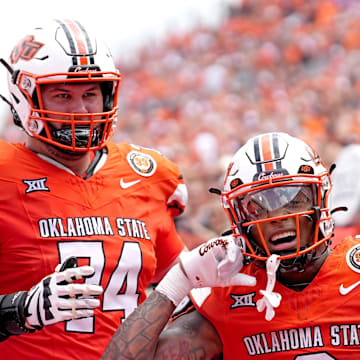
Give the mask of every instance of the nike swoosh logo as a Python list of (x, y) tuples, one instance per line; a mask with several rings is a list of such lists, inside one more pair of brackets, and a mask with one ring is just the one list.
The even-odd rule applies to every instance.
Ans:
[(341, 295), (346, 295), (356, 288), (356, 287), (360, 285), (360, 281), (357, 282), (348, 287), (344, 287), (344, 286), (342, 283), (340, 286), (339, 291)]
[(127, 182), (125, 182), (121, 177), (120, 182), (120, 186), (122, 189), (126, 189), (140, 182), (142, 180), (138, 180)]

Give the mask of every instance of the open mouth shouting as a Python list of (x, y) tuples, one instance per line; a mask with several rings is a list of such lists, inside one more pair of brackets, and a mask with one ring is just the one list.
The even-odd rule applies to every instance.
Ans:
[(281, 251), (287, 251), (292, 249), (296, 249), (297, 245), (297, 236), (296, 231), (292, 230), (284, 230), (279, 232), (277, 232), (271, 236), (268, 243), (269, 249), (272, 253), (277, 253)]

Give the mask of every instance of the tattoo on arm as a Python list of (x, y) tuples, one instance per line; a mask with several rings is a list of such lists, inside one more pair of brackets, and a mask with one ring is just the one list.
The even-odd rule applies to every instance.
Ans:
[(116, 332), (107, 347), (101, 359), (104, 360), (118, 360), (125, 359), (127, 360), (134, 359), (138, 360), (143, 359), (151, 359), (156, 347), (158, 339), (160, 333), (167, 323), (175, 307), (173, 303), (164, 295), (154, 290), (144, 303), (134, 310), (132, 314), (126, 319)]
[(160, 337), (156, 351), (155, 360), (222, 360), (222, 345), (221, 340), (214, 327), (208, 320), (204, 318), (196, 311), (191, 312), (179, 317), (167, 327)]

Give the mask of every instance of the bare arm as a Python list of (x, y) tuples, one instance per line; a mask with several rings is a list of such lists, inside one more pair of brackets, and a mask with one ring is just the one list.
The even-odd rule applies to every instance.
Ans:
[(138, 360), (147, 359), (151, 359), (155, 351), (159, 335), (166, 324), (175, 308), (174, 304), (164, 295), (154, 290), (149, 296), (146, 301), (133, 311), (133, 312), (119, 328), (114, 335), (101, 358), (103, 360), (127, 360), (134, 359)]
[(160, 336), (155, 356), (155, 360), (165, 360), (169, 359), (178, 360), (190, 359), (195, 360), (218, 360), (222, 359), (222, 342), (216, 330), (212, 324), (197, 311), (194, 310), (179, 317), (168, 325)]
[(154, 290), (150, 295), (146, 301), (136, 309), (132, 313), (121, 326), (114, 335), (101, 358), (103, 360), (133, 360), (151, 359), (162, 360), (169, 359), (169, 354), (171, 354), (171, 360), (177, 360), (190, 359), (197, 360), (212, 360), (221, 359), (222, 345), (220, 338), (212, 324), (195, 310), (187, 314), (182, 315), (168, 325), (165, 330), (161, 333), (175, 308), (172, 302), (164, 295)]

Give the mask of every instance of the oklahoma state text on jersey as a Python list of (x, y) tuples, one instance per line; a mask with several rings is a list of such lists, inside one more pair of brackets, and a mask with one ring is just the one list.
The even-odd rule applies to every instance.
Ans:
[(266, 288), (266, 275), (264, 269), (257, 269), (251, 264), (244, 268), (244, 272), (255, 274), (257, 279), (257, 285), (253, 287), (235, 287), (192, 290), (192, 298), (200, 313), (211, 321), (220, 335), (224, 346), (224, 360), (262, 359), (293, 360), (313, 360), (354, 359), (360, 357), (360, 242), (350, 238), (342, 242), (327, 259), (313, 281), (301, 292), (296, 292), (287, 288), (277, 281), (273, 291), (281, 294), (282, 300), (279, 307), (275, 309), (275, 317), (270, 321), (265, 320), (265, 310), (259, 314), (256, 308), (256, 301), (262, 297), (258, 290)]
[(91, 264), (96, 270), (96, 274), (86, 282), (103, 285), (104, 291), (100, 307), (96, 309), (94, 317), (53, 325), (35, 333), (11, 338), (0, 344), (0, 354), (5, 359), (99, 359), (111, 337), (121, 323), (146, 297), (145, 290), (154, 276), (167, 268), (184, 247), (176, 232), (172, 216), (177, 215), (183, 210), (187, 199), (186, 189), (178, 167), (155, 151), (126, 144), (108, 146), (108, 157), (104, 166), (86, 181), (42, 159), (22, 145), (0, 142), (0, 293), (10, 293), (20, 290), (27, 290), (45, 276), (54, 271), (56, 265), (70, 255), (78, 256), (80, 264)]

